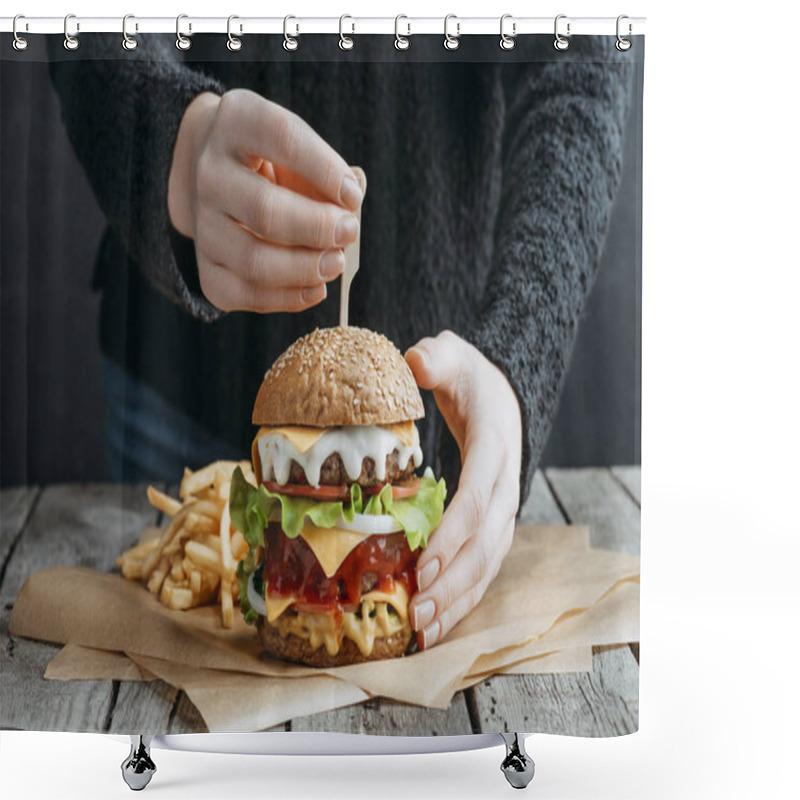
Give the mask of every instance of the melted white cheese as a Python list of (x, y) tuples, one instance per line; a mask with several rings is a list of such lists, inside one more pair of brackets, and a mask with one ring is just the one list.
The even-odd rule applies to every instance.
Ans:
[(289, 479), (292, 461), (296, 462), (303, 468), (307, 482), (314, 486), (319, 486), (321, 466), (332, 453), (339, 453), (349, 480), (355, 481), (361, 473), (363, 459), (369, 458), (373, 459), (378, 480), (384, 481), (386, 477), (386, 459), (393, 451), (398, 450), (398, 467), (404, 471), (410, 463), (413, 469), (422, 465), (423, 457), (416, 426), (412, 424), (413, 434), (410, 441), (401, 441), (396, 432), (389, 428), (375, 425), (363, 426), (346, 426), (326, 429), (312, 445), (302, 450), (296, 446), (296, 442), (279, 430), (262, 429), (257, 438), (257, 447), (260, 463), (262, 480), (286, 484)]

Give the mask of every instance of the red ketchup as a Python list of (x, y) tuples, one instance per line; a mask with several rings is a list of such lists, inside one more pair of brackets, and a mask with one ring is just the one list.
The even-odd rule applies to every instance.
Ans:
[(263, 576), (270, 597), (298, 597), (296, 607), (300, 610), (340, 614), (345, 610), (353, 610), (360, 602), (363, 584), (366, 591), (376, 590), (392, 592), (396, 580), (404, 585), (410, 596), (416, 591), (415, 569), (417, 557), (410, 549), (404, 532), (374, 535), (364, 540), (350, 552), (334, 575), (328, 578), (307, 543), (300, 536), (292, 540), (283, 533), (278, 523), (270, 523), (265, 533), (266, 548)]

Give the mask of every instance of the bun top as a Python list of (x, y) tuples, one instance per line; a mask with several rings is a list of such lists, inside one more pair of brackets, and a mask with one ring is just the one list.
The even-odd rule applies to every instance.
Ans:
[(265, 375), (254, 405), (252, 421), (255, 425), (298, 425), (320, 427), (351, 425), (390, 424), (421, 418), (425, 415), (422, 399), (409, 366), (395, 346), (383, 335), (358, 327), (336, 327), (316, 330), (293, 343), (277, 360)]

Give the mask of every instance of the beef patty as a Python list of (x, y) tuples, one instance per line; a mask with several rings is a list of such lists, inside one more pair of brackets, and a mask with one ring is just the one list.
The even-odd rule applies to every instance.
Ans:
[[(363, 459), (361, 472), (355, 482), (348, 477), (340, 453), (333, 453), (322, 464), (319, 481), (321, 485), (340, 485), (345, 486), (354, 483), (358, 483), (363, 487), (369, 487), (386, 483), (399, 483), (412, 477), (414, 467), (410, 459), (405, 470), (400, 469), (398, 463), (398, 451), (394, 450), (386, 459), (386, 472), (385, 477), (382, 481), (375, 475), (375, 463), (373, 459), (368, 457)], [(289, 483), (302, 484), (308, 484), (302, 465), (292, 460)]]

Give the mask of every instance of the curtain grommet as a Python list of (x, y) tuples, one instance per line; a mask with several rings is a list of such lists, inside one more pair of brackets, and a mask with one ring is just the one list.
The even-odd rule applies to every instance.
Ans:
[[(445, 16), (444, 25), (444, 37), (443, 46), (450, 51), (454, 51), (458, 49), (460, 45), (460, 22), (459, 22), (456, 14), (449, 14)], [(448, 27), (450, 19), (456, 19), (456, 34), (452, 36), (449, 32)]]
[(23, 14), (14, 15), (12, 28), (13, 36), (12, 46), (16, 51), (21, 52), (26, 50), (28, 46), (28, 40), (20, 36), (17, 28), (18, 20), (26, 18)]
[[(619, 52), (626, 52), (632, 48), (632, 42), (630, 39), (626, 38), (621, 35), (621, 21), (630, 18), (626, 15), (621, 15), (617, 18), (616, 25), (616, 36), (617, 40), (615, 46)], [(628, 35), (630, 35), (632, 31), (632, 26), (629, 22), (628, 27)]]
[(296, 37), (299, 32), (299, 25), (296, 25), (295, 36), (290, 36), (288, 32), (288, 22), (291, 20), (296, 20), (296, 17), (292, 15), (288, 15), (284, 17), (283, 32), (284, 38), (283, 47), (286, 51), (293, 52), (297, 50), (299, 45), (299, 41)]
[(568, 17), (564, 14), (560, 14), (555, 17), (554, 26), (554, 46), (556, 50), (563, 52), (569, 49), (570, 45), (570, 41), (569, 37), (571, 32), (571, 23), (567, 21), (567, 36), (562, 36), (559, 32), (559, 21)]
[(395, 22), (395, 39), (394, 46), (399, 51), (403, 51), (408, 50), (410, 46), (410, 42), (409, 38), (411, 33), (410, 23), (407, 23), (407, 31), (405, 36), (400, 35), (399, 30), (399, 23), (401, 19), (408, 19), (405, 14), (396, 15)]
[[(341, 50), (346, 51), (352, 50), (355, 46), (355, 42), (353, 36), (346, 36), (343, 31), (343, 26), (346, 19), (352, 19), (352, 15), (345, 14), (340, 17), (339, 24), (339, 40), (338, 45)], [(355, 32), (355, 23), (351, 23), (351, 34)]]
[[(227, 26), (227, 34), (228, 40), (226, 44), (228, 50), (232, 52), (237, 52), (241, 50), (243, 45), (241, 38), (233, 36), (231, 27), (233, 21), (240, 18), (236, 15), (232, 15), (228, 17)], [(240, 34), (242, 30), (242, 26), (240, 24)]]
[[(176, 19), (176, 48), (182, 51), (186, 51), (190, 49), (192, 45), (191, 39), (181, 33), (180, 24), (182, 19), (188, 18), (188, 14), (179, 14)], [(189, 33), (192, 30), (191, 23), (189, 23)]]
[[(507, 51), (513, 50), (516, 45), (516, 23), (513, 19), (513, 15), (509, 14), (503, 14), (500, 19), (500, 38), (499, 45), (502, 50)], [(512, 19), (512, 32), (510, 35), (505, 33), (505, 21), (508, 19)]]
[[(134, 15), (130, 14), (127, 14), (123, 17), (122, 30), (123, 35), (122, 46), (126, 51), (132, 51), (136, 49), (138, 45), (138, 41), (127, 33), (127, 23), (129, 19), (135, 19)], [(136, 24), (134, 29), (138, 30), (138, 24)]]
[[(69, 34), (68, 28), (70, 19), (76, 19), (76, 14), (67, 14), (64, 19), (64, 38), (63, 47), (69, 51), (76, 51), (80, 45), (78, 38)], [(76, 23), (76, 32), (80, 30), (79, 23)]]

